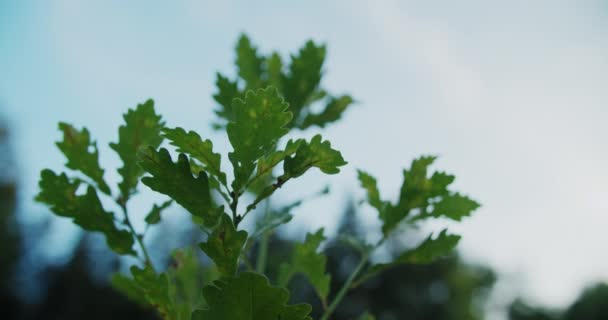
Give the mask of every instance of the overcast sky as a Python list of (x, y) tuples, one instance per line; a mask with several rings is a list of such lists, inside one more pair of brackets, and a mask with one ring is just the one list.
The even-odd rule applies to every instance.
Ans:
[[(608, 279), (608, 147), (606, 141), (608, 134), (608, 4), (604, 1), (515, 0), (507, 1), (260, 1), (216, 1), (94, 1), (58, 0), (54, 1), (3, 1), (0, 5), (0, 101), (2, 115), (11, 120), (22, 185), (22, 213), (32, 219), (44, 209), (32, 202), (39, 170), (45, 167), (59, 169), (64, 160), (53, 144), (60, 136), (55, 126), (59, 120), (87, 126), (101, 145), (102, 163), (111, 169), (120, 163), (106, 145), (117, 138), (117, 128), (126, 109), (152, 96), (169, 125), (190, 128), (218, 141), (220, 151), (229, 152), (225, 137), (209, 130), (215, 106), (211, 98), (215, 70), (233, 74), (233, 47), (239, 33), (245, 30), (264, 53), (274, 49), (286, 53), (294, 51), (308, 38), (328, 43), (325, 85), (337, 93), (351, 93), (359, 102), (340, 123), (323, 133), (350, 163), (341, 176), (315, 174), (289, 187), (292, 192), (313, 192), (321, 181), (331, 183), (337, 197), (300, 208), (295, 223), (332, 227), (349, 194), (362, 195), (357, 188), (355, 168), (363, 168), (377, 176), (382, 193), (396, 197), (401, 180), (401, 169), (419, 154), (440, 154), (437, 167), (457, 174), (457, 188), (479, 200), (484, 206), (474, 216), (452, 230), (463, 235), (460, 251), (471, 261), (486, 264), (499, 271), (504, 282), (516, 282), (516, 291), (536, 301), (551, 305), (569, 303), (587, 283)], [(63, 235), (54, 240), (63, 244), (74, 229), (69, 222), (53, 222)], [(120, 179), (112, 169), (106, 175), (111, 182)], [(373, 212), (363, 211), (363, 216), (373, 225)], [(291, 194), (282, 190), (285, 200)]]

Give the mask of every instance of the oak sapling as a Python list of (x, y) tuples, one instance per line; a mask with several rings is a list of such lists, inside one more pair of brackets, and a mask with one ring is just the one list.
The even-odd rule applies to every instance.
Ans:
[[(236, 48), (237, 77), (233, 79), (218, 73), (214, 98), (218, 105), (213, 127), (226, 133), (233, 150), (226, 155), (217, 153), (211, 140), (202, 138), (198, 133), (178, 127), (169, 127), (155, 110), (153, 101), (149, 100), (128, 111), (119, 130), (118, 141), (109, 145), (124, 163), (118, 171), (122, 178), (115, 191), (104, 179), (105, 170), (100, 165), (97, 145), (86, 128), (80, 129), (66, 123), (58, 124), (64, 138), (56, 144), (66, 157), (68, 173), (46, 169), (41, 172), (37, 200), (49, 206), (56, 215), (69, 218), (83, 229), (103, 233), (109, 248), (120, 255), (130, 255), (140, 259), (142, 263), (131, 267), (131, 275), (116, 274), (112, 279), (114, 286), (135, 301), (155, 308), (164, 319), (193, 319), (216, 320), (267, 319), (297, 320), (310, 319), (311, 306), (305, 303), (289, 305), (287, 287), (296, 274), (302, 274), (315, 290), (324, 308), (321, 319), (328, 320), (349, 290), (386, 269), (399, 264), (425, 264), (450, 253), (461, 238), (444, 230), (435, 235), (430, 235), (417, 246), (405, 251), (391, 262), (375, 263), (369, 256), (390, 237), (401, 232), (403, 224), (420, 224), (429, 219), (444, 218), (459, 221), (478, 208), (477, 202), (448, 188), (455, 176), (429, 170), (436, 158), (427, 156), (415, 159), (403, 173), (403, 183), (398, 197), (394, 202), (383, 198), (372, 174), (358, 170), (358, 179), (366, 195), (366, 202), (376, 211), (381, 222), (381, 239), (371, 244), (362, 239), (347, 237), (341, 238), (360, 252), (361, 259), (342, 288), (330, 288), (331, 276), (325, 270), (326, 258), (319, 249), (327, 238), (322, 229), (309, 233), (303, 243), (296, 244), (291, 255), (281, 264), (277, 280), (265, 277), (265, 264), (269, 234), (292, 220), (291, 210), (310, 199), (302, 199), (281, 208), (273, 208), (268, 202), (281, 188), (291, 188), (295, 180), (315, 169), (330, 175), (338, 173), (348, 163), (336, 148), (319, 134), (310, 139), (287, 139), (292, 131), (321, 129), (339, 120), (354, 102), (352, 96), (332, 94), (321, 85), (326, 47), (310, 40), (286, 61), (277, 52), (262, 56), (246, 35), (241, 35)], [(214, 262), (211, 268), (201, 264), (191, 249), (176, 251), (174, 258), (177, 263), (169, 268), (157, 269), (150, 260), (144, 232), (163, 221), (163, 211), (174, 203), (182, 207), (192, 215), (192, 221), (209, 235), (198, 247)], [(136, 230), (130, 218), (129, 202), (142, 185), (170, 198), (159, 204), (153, 204), (145, 219), (145, 230)], [(265, 211), (252, 230), (244, 230), (241, 223), (264, 202)], [(116, 210), (106, 209), (99, 197), (112, 198)], [(259, 250), (254, 266), (250, 261), (251, 250), (257, 241)], [(159, 147), (165, 139), (174, 151)], [(374, 319), (367, 312), (360, 319)], [(233, 167), (231, 172), (222, 171), (227, 166)]]

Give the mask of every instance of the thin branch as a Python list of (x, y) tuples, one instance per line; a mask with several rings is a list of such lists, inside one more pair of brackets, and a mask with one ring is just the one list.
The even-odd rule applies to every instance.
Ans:
[[(259, 243), (258, 252), (256, 259), (256, 271), (263, 274), (265, 270), (266, 266), (269, 243), (269, 240), (271, 233), (270, 231), (266, 231), (261, 234), (261, 238)], [(265, 210), (265, 214), (268, 214), (270, 210), (270, 199), (267, 199), (265, 205), (266, 203)]]
[(247, 215), (250, 212), (256, 208), (258, 204), (264, 200), (269, 197), (278, 189), (282, 187), (284, 183), (285, 183), (290, 179), (289, 177), (285, 178), (278, 177), (277, 182), (270, 186), (266, 188), (262, 192), (254, 201), (253, 203), (249, 204), (246, 208), (246, 210), (240, 218), (238, 222), (242, 221)]
[(265, 270), (266, 266), (268, 251), (270, 234), (267, 232), (263, 234), (262, 235), (259, 243), (258, 254), (256, 260), (256, 272), (261, 273), (263, 274)]
[(129, 217), (128, 212), (126, 205), (123, 201), (118, 201), (118, 203), (122, 209), (125, 218), (124, 222), (125, 224), (133, 235), (136, 241), (140, 247), (142, 252), (144, 256), (144, 261), (146, 265), (149, 265), (155, 272), (155, 269), (153, 265), (147, 250), (143, 242), (142, 237), (139, 236), (135, 230), (131, 222)]
[(368, 259), (368, 255), (364, 254), (355, 269), (350, 275), (346, 282), (343, 285), (337, 294), (334, 298), (332, 302), (324, 313), (320, 320), (328, 320), (330, 316), (335, 310), (346, 294), (351, 287), (352, 284), (355, 279), (362, 270), (366, 263)]

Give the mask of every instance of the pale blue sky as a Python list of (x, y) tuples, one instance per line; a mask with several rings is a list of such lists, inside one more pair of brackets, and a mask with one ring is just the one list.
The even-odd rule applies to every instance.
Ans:
[[(239, 32), (246, 31), (265, 52), (276, 48), (286, 54), (311, 38), (329, 43), (326, 84), (333, 91), (350, 93), (361, 102), (349, 112), (344, 121), (323, 133), (351, 164), (339, 177), (314, 174), (282, 191), (284, 197), (314, 189), (318, 180), (332, 183), (338, 200), (323, 200), (300, 209), (294, 223), (332, 227), (348, 193), (357, 192), (355, 168), (364, 168), (378, 177), (383, 193), (395, 196), (401, 179), (400, 170), (419, 154), (440, 154), (438, 167), (457, 174), (457, 187), (481, 201), (484, 206), (475, 216), (454, 229), (465, 236), (460, 249), (469, 260), (487, 264), (499, 270), (506, 282), (516, 283), (514, 291), (546, 304), (568, 303), (586, 283), (608, 279), (608, 257), (606, 253), (608, 214), (608, 125), (608, 22), (608, 5), (603, 1), (380, 1), (255, 1), (170, 1), (53, 1), (1, 1), (0, 6), (0, 97), (2, 114), (11, 120), (19, 160), (23, 215), (45, 212), (30, 201), (35, 192), (38, 173), (43, 167), (60, 168), (63, 159), (52, 143), (59, 138), (55, 123), (61, 120), (88, 127), (101, 145), (102, 163), (111, 169), (119, 163), (106, 144), (115, 140), (123, 111), (152, 96), (169, 125), (191, 128), (217, 140), (221, 151), (229, 151), (225, 138), (208, 129), (215, 106), (211, 98), (215, 70), (232, 73), (233, 47)], [(64, 235), (74, 229), (67, 223), (55, 222)], [(364, 211), (365, 218), (373, 224), (373, 212)], [(117, 173), (108, 171), (107, 179), (117, 181)]]

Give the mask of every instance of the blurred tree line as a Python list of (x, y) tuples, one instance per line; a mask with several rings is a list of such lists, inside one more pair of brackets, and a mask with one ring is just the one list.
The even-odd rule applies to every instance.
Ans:
[[(101, 240), (95, 236), (82, 235), (69, 262), (60, 266), (45, 266), (40, 277), (29, 274), (28, 265), (20, 262), (30, 249), (23, 239), (30, 232), (39, 235), (49, 231), (43, 226), (28, 230), (31, 226), (18, 225), (16, 216), (17, 208), (17, 183), (13, 155), (10, 149), (9, 133), (5, 125), (0, 126), (0, 319), (6, 320), (53, 319), (156, 319), (154, 312), (141, 307), (135, 302), (123, 296), (109, 286), (110, 273), (120, 269), (121, 263), (107, 250), (95, 245)], [(495, 280), (494, 272), (485, 267), (468, 265), (455, 255), (427, 266), (403, 266), (394, 268), (360, 285), (350, 294), (334, 315), (334, 320), (353, 320), (367, 310), (380, 320), (414, 319), (419, 320), (474, 320), (483, 319), (483, 306)], [(608, 319), (608, 286), (602, 284), (594, 287), (583, 293), (575, 303), (562, 312), (533, 307), (519, 300), (514, 301), (507, 312), (511, 320), (581, 320)], [(327, 267), (333, 276), (331, 288), (340, 288), (357, 261), (357, 251), (337, 241), (332, 241), (324, 250), (328, 257)], [(270, 240), (270, 246), (267, 269), (271, 277), (277, 274), (282, 257), (289, 255), (294, 244), (294, 240), (274, 234)], [(295, 302), (307, 301), (315, 304), (314, 311), (322, 309), (312, 289), (303, 278), (297, 278), (289, 284), (294, 290), (291, 299)], [(339, 231), (341, 235), (365, 232), (356, 217), (356, 208), (350, 204), (344, 212)], [(184, 232), (180, 231), (178, 239), (169, 245), (162, 239), (157, 240), (169, 250), (171, 245), (186, 246), (199, 236), (197, 229)], [(31, 299), (18, 293), (21, 280), (39, 282), (34, 287), (39, 288), (38, 299)], [(184, 261), (178, 253), (173, 260), (163, 262), (170, 268), (179, 268)], [(175, 234), (174, 230), (163, 230), (163, 234)], [(204, 261), (205, 257), (199, 254), (192, 257)], [(396, 249), (407, 244), (393, 243)], [(46, 262), (33, 259), (41, 266)]]

